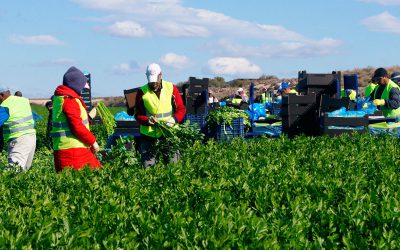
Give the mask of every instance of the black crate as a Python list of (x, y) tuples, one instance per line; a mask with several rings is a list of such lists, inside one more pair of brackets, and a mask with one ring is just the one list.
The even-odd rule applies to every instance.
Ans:
[(243, 137), (245, 133), (244, 134), (245, 127), (243, 118), (237, 118), (233, 120), (231, 124), (227, 124), (223, 123), (217, 126), (216, 137), (217, 141), (229, 141), (237, 137)]
[(201, 92), (205, 90), (208, 91), (209, 78), (198, 79), (194, 77), (189, 77), (189, 92)]
[(128, 128), (124, 127), (118, 127), (114, 128), (114, 133), (117, 134), (131, 134), (133, 135), (138, 134), (140, 133), (140, 129), (138, 125), (137, 127), (132, 127)]
[(189, 114), (202, 114), (207, 112), (207, 102), (201, 97), (197, 97), (199, 98), (187, 98), (186, 109), (186, 113)]
[(87, 111), (90, 111), (92, 108), (92, 99), (91, 92), (92, 88), (91, 79), (91, 74), (89, 73), (85, 73), (85, 75), (87, 80), (88, 86), (89, 84), (89, 89), (86, 88), (82, 89), (81, 94), (81, 96), (86, 106)]
[[(367, 127), (369, 123), (368, 118), (367, 116), (361, 117), (332, 117), (324, 116), (322, 120), (322, 134), (330, 135), (334, 136), (346, 133), (353, 133), (355, 132), (364, 133), (367, 131)], [(336, 126), (334, 128), (330, 127), (332, 126)], [(339, 128), (342, 127), (344, 128)]]
[(321, 97), (319, 113), (322, 114), (326, 112), (332, 112), (341, 108), (341, 107), (345, 107), (348, 110), (352, 110), (352, 107), (354, 110), (354, 105), (351, 105), (351, 103), (350, 99), (346, 97), (341, 99), (333, 98), (327, 95), (322, 95)]
[(319, 125), (318, 120), (315, 114), (307, 114), (305, 115), (298, 115), (286, 116), (282, 117), (282, 132), (286, 134), (290, 137), (292, 137), (303, 134), (308, 135), (314, 136), (319, 134)]
[(124, 128), (137, 127), (139, 126), (137, 122), (138, 121), (116, 121), (116, 127), (120, 128)]
[(318, 118), (316, 110), (316, 94), (312, 93), (307, 95), (302, 96), (292, 95), (284, 96), (282, 100), (282, 106), (280, 114), (282, 117), (282, 131), (290, 137), (302, 134), (311, 135), (319, 135), (319, 127)]
[(314, 103), (312, 104), (291, 104), (282, 106), (280, 113), (280, 114), (283, 118), (284, 116), (303, 115), (311, 113), (315, 113), (316, 109), (316, 104)]
[(295, 104), (315, 104), (316, 102), (316, 95), (315, 93), (311, 93), (307, 95), (299, 96), (294, 94), (290, 94), (282, 97), (282, 105)]

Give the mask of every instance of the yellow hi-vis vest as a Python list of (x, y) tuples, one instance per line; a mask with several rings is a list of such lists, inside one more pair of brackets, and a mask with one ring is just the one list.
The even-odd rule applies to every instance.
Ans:
[(365, 97), (369, 97), (374, 90), (377, 85), (378, 84), (371, 83), (365, 88), (364, 93)]
[(14, 96), (10, 96), (5, 100), (4, 100), (0, 106), (7, 108), (9, 113), (9, 118), (3, 125), (3, 135), (6, 142), (12, 139), (17, 138), (23, 135), (28, 134), (35, 134), (36, 132), (34, 128), (34, 122), (31, 107), (28, 99), (23, 97)]
[(242, 98), (233, 98), (232, 100), (232, 104), (241, 104), (242, 100)]
[[(375, 88), (374, 95), (374, 99), (383, 99), (386, 101), (390, 100), (389, 99), (389, 94), (391, 89), (394, 88), (400, 89), (400, 88), (397, 84), (390, 80), (389, 81), (384, 90), (380, 98), (376, 96), (376, 94), (378, 87)], [(395, 117), (400, 116), (400, 108), (394, 109), (389, 109), (382, 106), (381, 106), (380, 110), (382, 111), (384, 116), (387, 117)]]
[[(77, 137), (73, 135), (70, 129), (65, 115), (62, 110), (63, 105), (65, 96), (55, 96), (53, 100), (52, 121), (52, 126), (51, 135), (53, 143), (53, 150), (59, 150), (75, 148), (89, 148), (90, 146), (83, 143)], [(79, 104), (81, 115), (82, 121), (85, 126), (89, 131), (89, 126), (88, 115), (85, 109), (79, 99), (75, 97), (75, 101)]]
[[(169, 120), (172, 116), (173, 108), (171, 103), (173, 91), (173, 84), (169, 82), (162, 80), (162, 87), (159, 98), (153, 91), (149, 89), (148, 84), (144, 85), (141, 89), (143, 92), (143, 97), (142, 97), (147, 116), (153, 116), (159, 121), (165, 121)], [(146, 126), (140, 125), (140, 133), (154, 138), (160, 138), (162, 135), (162, 131), (155, 126)]]

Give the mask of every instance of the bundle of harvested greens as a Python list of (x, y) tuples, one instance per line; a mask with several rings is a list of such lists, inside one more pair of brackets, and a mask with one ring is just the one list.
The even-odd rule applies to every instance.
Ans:
[(107, 132), (107, 135), (110, 136), (112, 135), (114, 131), (114, 127), (116, 126), (116, 123), (112, 114), (104, 104), (102, 101), (99, 101), (96, 107), (102, 120)]

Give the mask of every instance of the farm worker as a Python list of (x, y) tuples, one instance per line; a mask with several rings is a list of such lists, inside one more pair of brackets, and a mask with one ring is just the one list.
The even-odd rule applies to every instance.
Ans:
[(218, 99), (214, 96), (214, 92), (210, 89), (208, 91), (208, 103), (211, 104), (218, 102)]
[(374, 90), (377, 85), (378, 84), (376, 84), (372, 82), (370, 82), (368, 86), (365, 87), (364, 91), (364, 95), (365, 97), (369, 97)]
[(99, 151), (99, 146), (94, 135), (90, 132), (89, 125), (88, 116), (85, 103), (80, 96), (82, 90), (87, 84), (87, 78), (80, 70), (75, 67), (70, 67), (63, 77), (63, 84), (58, 86), (55, 91), (52, 103), (52, 126), (51, 135), (53, 144), (55, 168), (57, 172), (62, 170), (67, 167), (72, 167), (77, 170), (86, 166), (93, 168), (99, 168), (102, 166), (94, 154)]
[(277, 91), (282, 95), (294, 94), (298, 94), (296, 90), (290, 88), (290, 83), (282, 82), (280, 85), (280, 86)]
[(3, 134), (4, 140), (8, 145), (8, 161), (9, 167), (13, 167), (15, 165), (19, 165), (24, 171), (28, 170), (31, 166), (36, 147), (36, 134), (31, 107), (28, 99), (23, 97), (12, 96), (9, 89), (3, 86), (4, 87), (0, 87), (0, 124), (3, 128)]
[(46, 131), (46, 137), (48, 145), (49, 150), (50, 149), (54, 148), (52, 146), (52, 139), (51, 135), (52, 125), (52, 116), (53, 100), (54, 96), (51, 96), (50, 100), (45, 103), (45, 107), (46, 107), (49, 113), (48, 112), (48, 117)]
[(352, 89), (342, 89), (341, 92), (341, 97), (347, 97), (351, 100), (355, 100), (356, 98), (356, 91)]
[(400, 116), (400, 96), (399, 86), (391, 80), (390, 80), (389, 76), (387, 72), (384, 68), (378, 68), (374, 73), (373, 77), (372, 77), (371, 81), (378, 84), (378, 85), (371, 94), (371, 99), (373, 100), (373, 104), (377, 106), (383, 113), (387, 117), (395, 117)]
[[(140, 148), (141, 158), (144, 167), (149, 167), (154, 165), (158, 162), (154, 150), (152, 150), (153, 146), (158, 142), (162, 143), (165, 139), (161, 129), (156, 125), (160, 121), (165, 122), (168, 126), (173, 127), (182, 121), (185, 115), (186, 109), (183, 103), (181, 96), (177, 87), (170, 82), (163, 80), (162, 73), (160, 66), (156, 63), (152, 63), (147, 66), (146, 73), (148, 83), (141, 87), (137, 92), (135, 106), (135, 117), (140, 126), (140, 132), (142, 136)], [(163, 160), (168, 160), (171, 162), (176, 162), (179, 157), (179, 152), (163, 152)]]
[(392, 73), (391, 78), (391, 80), (397, 84), (400, 84), (400, 71), (395, 71), (397, 72)]
[(240, 87), (236, 92), (236, 94), (232, 100), (232, 103), (235, 104), (240, 104), (242, 102), (246, 102), (248, 101), (248, 97), (247, 96), (244, 92), (243, 88)]

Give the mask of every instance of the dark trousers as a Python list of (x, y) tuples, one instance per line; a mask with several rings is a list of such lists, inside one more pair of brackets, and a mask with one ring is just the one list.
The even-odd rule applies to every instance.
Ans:
[[(165, 142), (165, 138), (159, 138), (157, 139), (142, 135), (141, 138), (140, 146), (141, 160), (145, 168), (153, 166), (158, 163), (161, 157), (164, 163), (170, 162), (171, 163), (175, 163), (179, 160), (180, 156), (178, 151), (174, 152), (168, 147), (157, 147), (156, 149), (155, 145), (158, 144)], [(162, 150), (162, 152), (157, 152), (157, 150)]]

